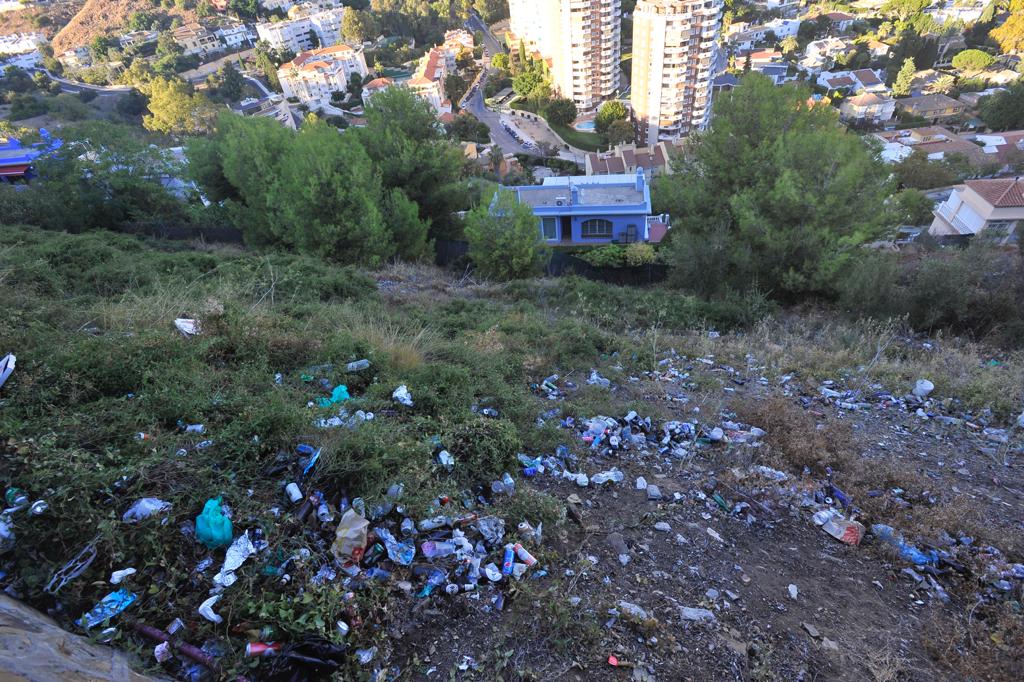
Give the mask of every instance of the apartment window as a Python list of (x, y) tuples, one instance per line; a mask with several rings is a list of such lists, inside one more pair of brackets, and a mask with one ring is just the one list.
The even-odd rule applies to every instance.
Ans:
[(611, 238), (612, 234), (612, 222), (606, 219), (588, 219), (583, 222), (581, 228), (581, 236), (584, 238)]
[(1007, 235), (1013, 228), (1016, 222), (1015, 220), (994, 220), (986, 222), (985, 226), (985, 231), (995, 235)]
[(543, 238), (547, 240), (554, 240), (557, 236), (557, 219), (554, 217), (544, 217), (542, 220), (542, 228)]

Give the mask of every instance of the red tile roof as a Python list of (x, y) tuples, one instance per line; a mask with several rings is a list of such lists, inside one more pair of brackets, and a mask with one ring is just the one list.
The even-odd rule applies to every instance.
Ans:
[(1011, 208), (1024, 207), (1024, 178), (1008, 178), (1006, 179), (987, 179), (966, 181), (966, 186), (978, 194), (995, 208)]

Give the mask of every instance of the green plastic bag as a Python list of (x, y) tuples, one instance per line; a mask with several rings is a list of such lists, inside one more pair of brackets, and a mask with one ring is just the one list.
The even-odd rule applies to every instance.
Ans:
[(317, 402), (320, 407), (329, 407), (335, 404), (351, 399), (346, 385), (338, 385), (333, 389), (331, 398), (326, 398), (322, 397), (317, 399)]
[(196, 519), (196, 533), (199, 540), (210, 549), (214, 549), (231, 544), (233, 531), (231, 521), (223, 513), (221, 507), (221, 497), (210, 499), (205, 503), (204, 510)]

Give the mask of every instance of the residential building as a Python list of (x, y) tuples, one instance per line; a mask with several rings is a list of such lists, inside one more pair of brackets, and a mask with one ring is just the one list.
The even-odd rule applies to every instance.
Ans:
[(793, 81), (797, 79), (796, 74), (790, 75), (789, 70), (789, 64), (782, 62), (774, 62), (756, 65), (751, 70), (759, 73), (771, 79), (774, 85), (780, 86), (787, 82)]
[(734, 74), (728, 73), (722, 73), (715, 77), (712, 83), (712, 93), (718, 93), (724, 91), (732, 90), (738, 83), (738, 78)]
[(34, 51), (41, 45), (46, 43), (47, 41), (44, 35), (38, 32), (26, 32), (0, 36), (0, 54), (15, 54)]
[(606, 152), (586, 154), (585, 167), (587, 176), (629, 173), (633, 174), (639, 169), (643, 170), (648, 177), (672, 173), (671, 162), (674, 145), (665, 141), (646, 147), (630, 144), (619, 145)]
[(263, 40), (276, 49), (286, 49), (296, 53), (313, 49), (331, 46), (339, 42), (341, 22), (345, 11), (344, 7), (319, 11), (308, 11), (301, 8), (296, 17), (285, 21), (257, 24), (256, 29), (259, 40)]
[(378, 77), (363, 85), (361, 96), (364, 105), (368, 103), (370, 98), (376, 94), (384, 90), (395, 85), (395, 81), (391, 78), (387, 77)]
[(964, 103), (942, 94), (930, 94), (913, 97), (898, 99), (896, 102), (899, 109), (913, 115), (917, 116), (935, 123), (939, 121), (957, 117), (963, 114), (967, 108)]
[(974, 24), (984, 11), (987, 2), (980, 0), (972, 2), (961, 0), (947, 0), (940, 2), (938, 7), (931, 7), (924, 10), (924, 14), (931, 16), (938, 24), (943, 25), (950, 21), (959, 21), (966, 25)]
[(41, 156), (60, 148), (62, 143), (61, 139), (52, 138), (44, 128), (39, 131), (42, 138), (41, 142), (26, 147), (22, 145), (18, 139), (0, 137), (0, 184), (31, 179), (33, 175), (32, 163)]
[(572, 99), (581, 111), (592, 110), (614, 96), (619, 86), (621, 15), (620, 0), (509, 0), (510, 30), (506, 37), (512, 50), (518, 49), (520, 41), (530, 52), (536, 52), (548, 66), (553, 89), (559, 95)]
[(1005, 87), (992, 87), (981, 91), (973, 92), (965, 92), (960, 94), (958, 99), (970, 108), (975, 108), (979, 105), (980, 101), (983, 97), (991, 96), (1007, 90)]
[(119, 44), (122, 49), (137, 45), (142, 45), (155, 42), (159, 39), (159, 31), (149, 31), (142, 30), (138, 31), (133, 31), (119, 36), (118, 40)]
[[(643, 170), (639, 169), (634, 173), (624, 174), (544, 178), (542, 185), (517, 186), (506, 188), (515, 194), (516, 200), (529, 206), (538, 220), (538, 229), (542, 238), (550, 244), (581, 244), (628, 243), (642, 241), (660, 240), (668, 226), (668, 217), (651, 215), (650, 188)], [(492, 211), (500, 193), (496, 193), (491, 205)]]
[(475, 46), (473, 34), (464, 29), (448, 30), (444, 35), (444, 46), (458, 53), (463, 49), (472, 51)]
[(839, 33), (845, 33), (853, 24), (856, 20), (855, 16), (842, 12), (831, 12), (826, 14), (831, 24), (833, 30)]
[(92, 64), (92, 57), (90, 49), (85, 46), (80, 46), (64, 52), (57, 56), (58, 61), (66, 68), (72, 69), (83, 68)]
[(1024, 178), (1008, 178), (1004, 179), (987, 179), (967, 181), (964, 186), (954, 190), (946, 201), (937, 208), (929, 232), (934, 236), (974, 235), (983, 234), (1005, 242), (1012, 237), (1019, 221), (1024, 220)]
[(215, 32), (220, 41), (229, 49), (234, 50), (253, 46), (258, 38), (256, 32), (252, 26), (244, 24), (236, 24), (218, 28)]
[(42, 55), (37, 49), (33, 51), (0, 57), (0, 73), (8, 67), (13, 67), (21, 69), (31, 69), (36, 67), (42, 62)]
[(798, 19), (774, 19), (766, 23), (757, 25), (744, 22), (738, 22), (731, 24), (727, 30), (725, 37), (726, 42), (735, 50), (742, 51), (748, 51), (763, 43), (770, 34), (774, 35), (776, 40), (781, 40), (787, 37), (796, 37), (802, 22)]
[(442, 46), (432, 48), (420, 61), (417, 69), (413, 76), (404, 84), (416, 94), (430, 104), (438, 115), (448, 114), (452, 113), (452, 103), (446, 97), (444, 89), (444, 82), (449, 72), (448, 65), (448, 51)]
[(886, 145), (882, 157), (887, 162), (898, 162), (918, 149), (927, 155), (930, 160), (943, 160), (953, 153), (964, 156), (972, 167), (991, 173), (1011, 169), (1024, 161), (1024, 131), (1013, 131), (985, 134), (958, 134), (942, 126), (927, 126), (918, 128), (883, 132), (874, 135)]
[(734, 62), (737, 68), (746, 68), (748, 62), (751, 67), (759, 67), (769, 64), (781, 62), (783, 59), (782, 53), (774, 50), (755, 50), (757, 51), (741, 52), (736, 54)]
[(820, 74), (816, 81), (819, 86), (833, 90), (841, 90), (854, 93), (865, 92), (880, 94), (889, 92), (889, 88), (885, 84), (880, 72), (869, 69), (860, 69), (852, 71), (830, 72), (826, 71)]
[(172, 38), (183, 48), (183, 54), (187, 56), (192, 55), (204, 56), (208, 54), (222, 49), (221, 42), (214, 32), (202, 25), (193, 23), (184, 25), (172, 31)]
[(722, 0), (639, 0), (633, 15), (633, 50), (631, 88), (631, 104), (637, 128), (637, 141), (642, 144), (674, 139), (705, 128), (710, 120), (716, 37), (721, 23)]
[(804, 55), (799, 64), (802, 69), (812, 74), (817, 74), (832, 66), (836, 57), (850, 49), (852, 45), (849, 41), (838, 38), (830, 37), (810, 42), (805, 48)]
[(350, 78), (355, 73), (361, 78), (365, 78), (368, 72), (361, 46), (354, 48), (342, 42), (331, 47), (299, 53), (291, 62), (283, 64), (278, 70), (278, 78), (285, 97), (296, 97), (303, 103), (322, 106), (330, 104), (332, 92), (345, 92)]
[(257, 116), (271, 118), (276, 120), (285, 127), (296, 131), (301, 125), (304, 119), (302, 113), (292, 109), (287, 101), (280, 95), (258, 99), (251, 98), (242, 101), (237, 105), (231, 107), (232, 111), (244, 116)]
[(895, 111), (895, 101), (887, 95), (882, 95), (869, 92), (865, 92), (844, 100), (839, 107), (841, 120), (857, 124), (882, 124), (892, 119)]
[(276, 10), (287, 13), (295, 6), (311, 7), (322, 10), (343, 6), (343, 0), (259, 0), (259, 5), (268, 11), (272, 11)]
[(872, 59), (882, 59), (888, 56), (892, 47), (884, 42), (872, 39), (866, 42), (868, 52)]

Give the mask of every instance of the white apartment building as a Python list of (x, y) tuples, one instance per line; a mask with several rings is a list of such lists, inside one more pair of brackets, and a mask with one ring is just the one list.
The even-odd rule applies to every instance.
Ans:
[(44, 35), (38, 32), (26, 32), (0, 36), (0, 54), (15, 54), (34, 51), (38, 46), (46, 43), (47, 41)]
[(602, 102), (612, 98), (619, 87), (620, 29), (621, 11), (620, 0), (509, 0), (510, 18), (509, 44), (514, 51), (521, 40), (528, 50), (538, 52), (548, 65), (553, 88), (557, 93), (574, 101), (579, 109), (586, 111), (594, 109)]
[(405, 83), (412, 91), (431, 105), (438, 116), (452, 112), (452, 103), (446, 97), (444, 90), (444, 82), (449, 72), (450, 60), (454, 60), (454, 55), (442, 45), (431, 49), (421, 60), (413, 77)]
[(743, 51), (750, 50), (764, 42), (769, 33), (774, 35), (780, 41), (788, 36), (796, 37), (802, 22), (798, 19), (787, 20), (783, 19), (774, 19), (766, 23), (758, 25), (742, 22), (738, 22), (730, 25), (725, 39), (736, 51)]
[(142, 45), (158, 41), (159, 35), (159, 31), (149, 31), (142, 30), (130, 32), (122, 35), (117, 39), (121, 48), (127, 48), (136, 45)]
[(88, 47), (80, 46), (64, 52), (57, 56), (58, 61), (66, 68), (75, 69), (90, 66), (92, 62), (91, 52)]
[(250, 47), (256, 42), (257, 38), (256, 33), (251, 26), (244, 24), (237, 24), (220, 28), (215, 31), (216, 35), (227, 48), (232, 49), (236, 49), (242, 47)]
[(331, 47), (315, 50), (302, 52), (291, 61), (282, 65), (278, 71), (278, 76), (285, 98), (294, 97), (304, 104), (323, 106), (330, 103), (332, 92), (344, 92), (352, 74), (357, 74), (362, 78), (367, 77), (368, 71), (361, 47), (354, 47), (341, 43)]
[(300, 6), (308, 6), (320, 9), (327, 9), (342, 6), (342, 0), (307, 0), (300, 2), (292, 0), (259, 0), (259, 5), (268, 11), (279, 10), (286, 13), (293, 7)]
[(712, 82), (714, 77), (715, 43), (720, 24), (722, 8), (722, 0), (639, 0), (633, 15), (633, 47), (631, 104), (638, 130), (637, 143), (651, 144), (680, 137), (704, 128), (710, 119)]
[(345, 8), (338, 8), (312, 12), (286, 21), (258, 24), (256, 28), (259, 39), (265, 41), (277, 49), (287, 49), (295, 53), (315, 49), (310, 37), (311, 30), (316, 35), (320, 43), (319, 47), (329, 47), (339, 42), (341, 33), (340, 27)]

